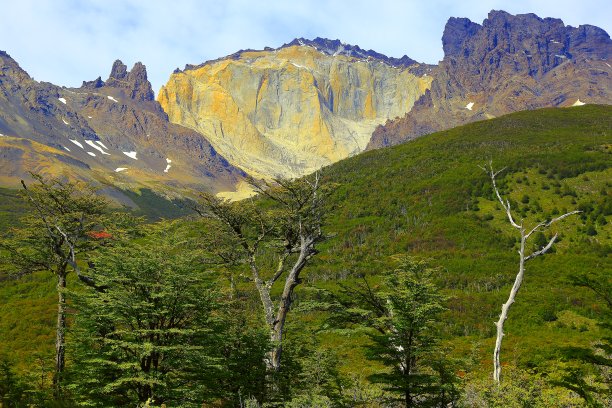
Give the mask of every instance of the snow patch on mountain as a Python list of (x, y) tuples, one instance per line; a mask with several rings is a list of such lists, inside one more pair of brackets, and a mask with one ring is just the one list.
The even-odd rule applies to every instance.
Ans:
[(124, 151), (122, 153), (131, 158), (135, 160), (139, 160), (137, 158), (137, 152), (135, 151), (130, 151), (128, 152)]
[(73, 139), (69, 139), (70, 141), (79, 147), (83, 149), (84, 149), (83, 145), (78, 141)]
[(110, 154), (104, 151), (101, 147), (94, 143), (94, 141), (90, 140), (85, 140), (85, 144), (86, 143), (93, 148), (97, 150), (104, 155), (110, 155)]
[(102, 147), (107, 150), (108, 150), (108, 146), (107, 148), (101, 141), (97, 140), (96, 143), (97, 143)]

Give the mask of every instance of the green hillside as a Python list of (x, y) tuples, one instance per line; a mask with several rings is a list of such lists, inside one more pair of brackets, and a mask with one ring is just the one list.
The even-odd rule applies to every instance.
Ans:
[(518, 237), (493, 197), (489, 179), (479, 167), (491, 160), (497, 169), (508, 168), (497, 178), (528, 226), (573, 209), (585, 211), (578, 217), (568, 219), (553, 229), (562, 235), (554, 253), (528, 263), (526, 279), (508, 320), (504, 348), (504, 361), (525, 366), (537, 366), (557, 355), (559, 346), (570, 344), (587, 344), (600, 335), (591, 324), (601, 308), (592, 295), (569, 284), (567, 277), (575, 273), (612, 271), (610, 216), (612, 212), (612, 108), (608, 106), (585, 106), (579, 108), (526, 111), (429, 135), (396, 147), (368, 152), (335, 164), (325, 170), (330, 180), (338, 185), (332, 196), (328, 230), (337, 235), (326, 244), (315, 266), (309, 270), (308, 282), (316, 286), (334, 288), (338, 280), (382, 273), (389, 270), (395, 255), (406, 253), (428, 258), (445, 269), (439, 281), (451, 297), (446, 321), (447, 333), (458, 353), (465, 355), (477, 346), (481, 370), (490, 370), (495, 328), (501, 305), (506, 299), (518, 268), (517, 247)]
[[(603, 304), (588, 290), (571, 285), (569, 277), (581, 273), (596, 273), (609, 279), (612, 275), (612, 106), (585, 106), (572, 108), (526, 111), (429, 135), (396, 147), (366, 152), (323, 169), (325, 181), (333, 186), (325, 228), (330, 237), (320, 248), (320, 253), (306, 269), (287, 323), (287, 339), (316, 332), (318, 348), (334, 350), (340, 372), (362, 383), (380, 367), (365, 359), (361, 345), (367, 342), (363, 327), (338, 327), (328, 321), (330, 314), (307, 305), (342, 292), (341, 286), (351, 285), (366, 277), (374, 287), (393, 266), (398, 255), (407, 254), (429, 259), (430, 264), (443, 268), (436, 280), (448, 297), (442, 335), (451, 355), (460, 360), (461, 373), (470, 378), (487, 378), (490, 374), (496, 321), (517, 272), (517, 235), (494, 198), (488, 177), (478, 166), (492, 161), (494, 167), (507, 169), (497, 177), (501, 189), (528, 226), (577, 208), (583, 212), (552, 227), (544, 239), (559, 231), (560, 238), (553, 252), (528, 263), (526, 277), (506, 324), (502, 360), (504, 365), (547, 375), (560, 364), (560, 350), (567, 345), (588, 347), (605, 333), (596, 324), (602, 317)], [(0, 354), (13, 360), (22, 371), (32, 367), (38, 357), (52, 355), (53, 341), (54, 292), (52, 278), (38, 274), (29, 280), (0, 282)], [(185, 229), (193, 221), (184, 219)]]

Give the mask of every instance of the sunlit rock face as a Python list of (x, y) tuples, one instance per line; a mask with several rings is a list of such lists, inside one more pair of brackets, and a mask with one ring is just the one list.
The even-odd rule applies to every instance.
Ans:
[(292, 177), (303, 175), (364, 150), (375, 127), (390, 118), (402, 116), (411, 109), (414, 103), (429, 87), (432, 77), (426, 73), (432, 68), (417, 63), (407, 57), (395, 59), (335, 41), (320, 39), (311, 41), (299, 39), (278, 49), (267, 49), (263, 51), (242, 51), (225, 58), (175, 72), (159, 92), (158, 100), (172, 122), (194, 129), (206, 136), (214, 147), (233, 164), (256, 176), (273, 177), (279, 176)]

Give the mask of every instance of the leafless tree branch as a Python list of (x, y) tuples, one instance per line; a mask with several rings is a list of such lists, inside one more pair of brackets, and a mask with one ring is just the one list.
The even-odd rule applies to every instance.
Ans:
[(553, 224), (571, 215), (579, 213), (581, 211), (572, 211), (555, 218), (549, 221), (540, 222), (527, 232), (521, 219), (520, 224), (515, 221), (513, 217), (509, 200), (502, 198), (496, 183), (496, 178), (505, 168), (494, 172), (492, 161), (490, 161), (487, 166), (478, 166), (490, 176), (495, 195), (505, 211), (508, 219), (512, 227), (519, 230), (520, 235), (519, 262), (519, 269), (509, 295), (508, 299), (502, 306), (502, 310), (499, 319), (495, 324), (497, 329), (496, 341), (493, 356), (494, 369), (493, 374), (494, 381), (498, 383), (501, 381), (501, 373), (502, 367), (500, 361), (501, 347), (504, 334), (503, 330), (505, 322), (508, 316), (508, 312), (511, 306), (514, 302), (523, 280), (525, 269), (525, 262), (544, 254), (552, 248), (558, 236), (556, 233), (545, 246), (525, 257), (526, 241), (534, 232), (543, 230), (549, 227)]

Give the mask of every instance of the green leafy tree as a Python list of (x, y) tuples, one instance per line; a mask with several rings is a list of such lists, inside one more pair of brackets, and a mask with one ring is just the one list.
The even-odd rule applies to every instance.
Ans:
[(343, 402), (341, 393), (344, 383), (343, 379), (338, 370), (338, 359), (332, 350), (306, 348), (307, 355), (300, 359), (300, 369), (299, 380), (293, 387), (295, 396), (287, 406), (294, 407), (312, 407), (339, 406)]
[(252, 399), (256, 401), (261, 401), (265, 400), (266, 384), (266, 367), (264, 359), (270, 347), (268, 333), (258, 325), (254, 326), (250, 320), (248, 314), (241, 305), (249, 301), (243, 297), (224, 303), (223, 323), (224, 321), (223, 342), (219, 349), (221, 369), (215, 381), (220, 398), (230, 406), (242, 406), (244, 399)]
[(0, 358), (0, 407), (4, 407), (9, 408), (26, 406), (26, 397), (25, 395), (26, 387), (22, 380), (18, 377), (9, 361), (5, 358)]
[(211, 381), (217, 376), (217, 359), (221, 332), (216, 313), (219, 297), (212, 285), (211, 278), (199, 263), (197, 252), (190, 251), (186, 242), (176, 238), (171, 229), (162, 224), (138, 240), (102, 249), (93, 259), (92, 270), (98, 290), (88, 288), (85, 292), (74, 293), (76, 313), (71, 345), (75, 360), (72, 372), (70, 388), (75, 398), (85, 405), (102, 406), (134, 406), (148, 403), (158, 405), (164, 403), (174, 406), (200, 406), (204, 400), (213, 396)]
[(469, 377), (460, 400), (457, 406), (469, 408), (522, 408), (526, 407), (541, 408), (573, 408), (583, 406), (579, 397), (568, 390), (560, 387), (552, 387), (545, 376), (539, 373), (519, 369), (513, 366), (508, 366), (505, 372), (504, 381), (500, 383), (491, 382), (490, 379), (479, 377)]
[(384, 384), (386, 390), (401, 396), (400, 400), (406, 407), (429, 406), (445, 406), (455, 400), (458, 394), (454, 385), (457, 381), (456, 375), (447, 368), (447, 363), (437, 358), (439, 346), (436, 327), (441, 313), (445, 308), (443, 304), (445, 299), (431, 279), (435, 269), (430, 268), (426, 262), (407, 257), (401, 259), (398, 267), (386, 279), (386, 290), (375, 296), (370, 303), (383, 312), (379, 314), (375, 324), (380, 333), (372, 335), (372, 344), (368, 346), (367, 354), (370, 359), (378, 361), (388, 367), (388, 371), (370, 376), (370, 380), (376, 383)]
[(55, 178), (46, 179), (39, 175), (33, 174), (34, 184), (28, 185), (22, 180), (24, 198), (31, 207), (31, 211), (20, 220), (20, 227), (11, 229), (0, 241), (0, 246), (6, 253), (5, 266), (13, 276), (20, 276), (37, 271), (52, 271), (57, 279), (57, 292), (58, 296), (56, 330), (54, 387), (56, 399), (61, 393), (62, 378), (65, 367), (66, 298), (67, 275), (71, 271), (75, 271), (81, 281), (89, 285), (93, 284), (92, 279), (82, 273), (77, 260), (79, 255), (91, 249), (96, 241), (91, 239), (90, 234), (95, 233), (100, 227), (101, 218), (107, 211), (107, 202), (98, 196), (92, 188), (83, 184), (63, 181)]

